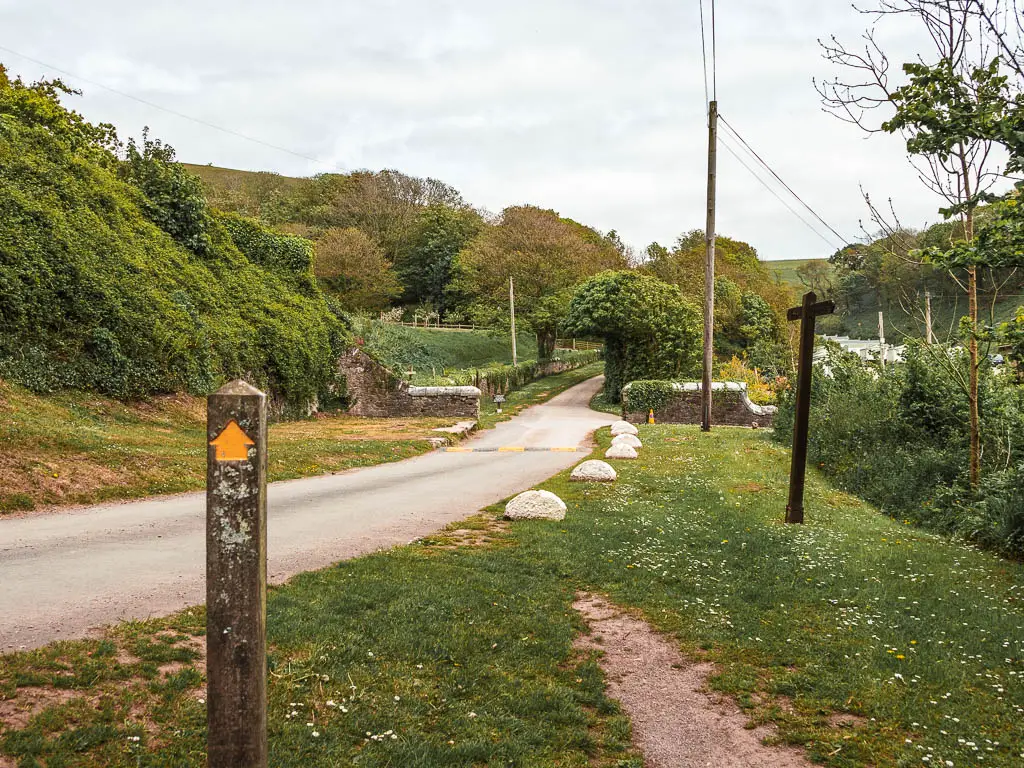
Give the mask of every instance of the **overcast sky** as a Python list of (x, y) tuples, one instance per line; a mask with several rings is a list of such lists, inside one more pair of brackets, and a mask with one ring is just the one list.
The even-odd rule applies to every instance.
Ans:
[[(300, 175), (332, 170), (391, 168), (452, 183), (472, 203), (496, 212), (508, 205), (532, 202), (605, 231), (614, 229), (638, 250), (654, 239), (668, 245), (683, 231), (704, 227), (706, 171), (705, 103), (698, 0), (519, 0), (513, 4), (463, 0), (175, 0), (87, 0), (0, 0), (0, 45), (46, 63), (46, 67), (0, 49), (0, 62), (21, 77), (62, 76), (85, 94), (68, 102), (91, 120), (114, 123), (123, 139), (149, 125), (154, 135), (174, 145), (181, 161)], [(858, 184), (878, 198), (892, 197), (905, 224), (935, 222), (939, 202), (922, 189), (905, 161), (900, 138), (883, 135), (866, 139), (857, 129), (822, 113), (811, 79), (829, 74), (815, 41), (832, 33), (854, 42), (868, 21), (841, 0), (719, 0), (717, 11), (717, 93), (721, 112), (795, 190), (848, 240), (863, 237), (858, 221), (867, 217)], [(758, 184), (727, 151), (719, 151), (718, 232), (750, 242), (765, 259), (828, 256), (839, 244), (830, 232), (826, 244)], [(202, 120), (323, 161), (314, 162), (212, 129), (61, 74), (54, 67)], [(917, 39), (911, 30), (891, 27), (884, 38), (898, 63), (913, 57)]]

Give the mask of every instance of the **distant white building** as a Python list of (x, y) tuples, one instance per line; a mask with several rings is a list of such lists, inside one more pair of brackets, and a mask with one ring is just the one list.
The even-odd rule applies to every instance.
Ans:
[[(825, 335), (825, 339), (836, 343), (845, 351), (857, 354), (863, 361), (869, 361), (882, 359), (886, 364), (904, 361), (906, 345), (897, 346), (885, 344), (879, 339), (870, 339), (866, 340), (852, 339), (847, 336), (831, 336)], [(826, 355), (823, 348), (815, 349), (814, 356), (815, 361), (822, 359)]]

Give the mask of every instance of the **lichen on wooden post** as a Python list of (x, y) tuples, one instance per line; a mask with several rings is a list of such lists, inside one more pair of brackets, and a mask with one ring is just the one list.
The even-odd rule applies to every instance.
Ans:
[(266, 611), (266, 486), (267, 464), (266, 421), (266, 395), (243, 381), (233, 381), (208, 397), (207, 536), (207, 678), (208, 768), (267, 768)]

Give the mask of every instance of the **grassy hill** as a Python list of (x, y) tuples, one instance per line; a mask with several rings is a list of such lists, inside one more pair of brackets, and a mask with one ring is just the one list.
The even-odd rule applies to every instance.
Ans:
[[(923, 318), (925, 301), (922, 297), (914, 306), (905, 306), (882, 301), (876, 292), (867, 292), (858, 297), (856, 304), (838, 310), (835, 321), (824, 321), (823, 326), (828, 333), (842, 333), (857, 338), (878, 338), (878, 311), (883, 310), (887, 340), (896, 343), (905, 338), (923, 338), (925, 331)], [(932, 303), (932, 324), (935, 335), (941, 340), (955, 334), (959, 319), (967, 314), (967, 294), (933, 294)], [(980, 321), (984, 324), (1001, 322), (1012, 318), (1018, 306), (1024, 304), (1024, 297), (1012, 295), (1000, 299), (993, 304), (992, 296), (982, 293), (979, 297), (980, 307), (979, 311)], [(796, 271), (814, 259), (793, 259), (765, 262), (768, 269), (782, 282), (801, 294), (809, 289), (800, 279)]]
[(820, 259), (788, 259), (786, 260), (776, 260), (763, 262), (767, 269), (772, 274), (780, 281), (798, 291), (805, 291), (806, 287), (801, 281), (796, 271), (808, 263), (815, 261), (825, 261)]
[[(405, 374), (412, 369), (416, 375), (407, 378), (420, 382), (442, 375), (445, 371), (481, 368), (496, 364), (508, 364), (512, 362), (510, 333), (485, 330), (451, 330), (408, 327), (364, 318), (355, 318), (353, 330), (355, 335), (375, 357), (397, 373)], [(536, 337), (530, 333), (518, 333), (517, 338), (518, 361), (534, 360), (537, 356)]]

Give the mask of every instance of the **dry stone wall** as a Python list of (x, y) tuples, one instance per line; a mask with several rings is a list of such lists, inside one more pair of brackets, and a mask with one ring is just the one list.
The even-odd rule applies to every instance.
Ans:
[(354, 348), (343, 353), (338, 363), (339, 372), (345, 376), (349, 396), (352, 402), (348, 412), (354, 415), (369, 417), (433, 416), (478, 419), (481, 393), (478, 388), (471, 386), (423, 387), (411, 386), (360, 349)]
[[(777, 410), (774, 406), (762, 406), (754, 403), (748, 398), (745, 382), (715, 382), (712, 386), (712, 423), (721, 425), (771, 427)], [(702, 384), (698, 382), (673, 383), (675, 394), (654, 412), (656, 422), (668, 423), (701, 424), (701, 394)], [(647, 411), (631, 410), (629, 402), (629, 384), (623, 390), (623, 419), (633, 423), (645, 423), (648, 416)]]

